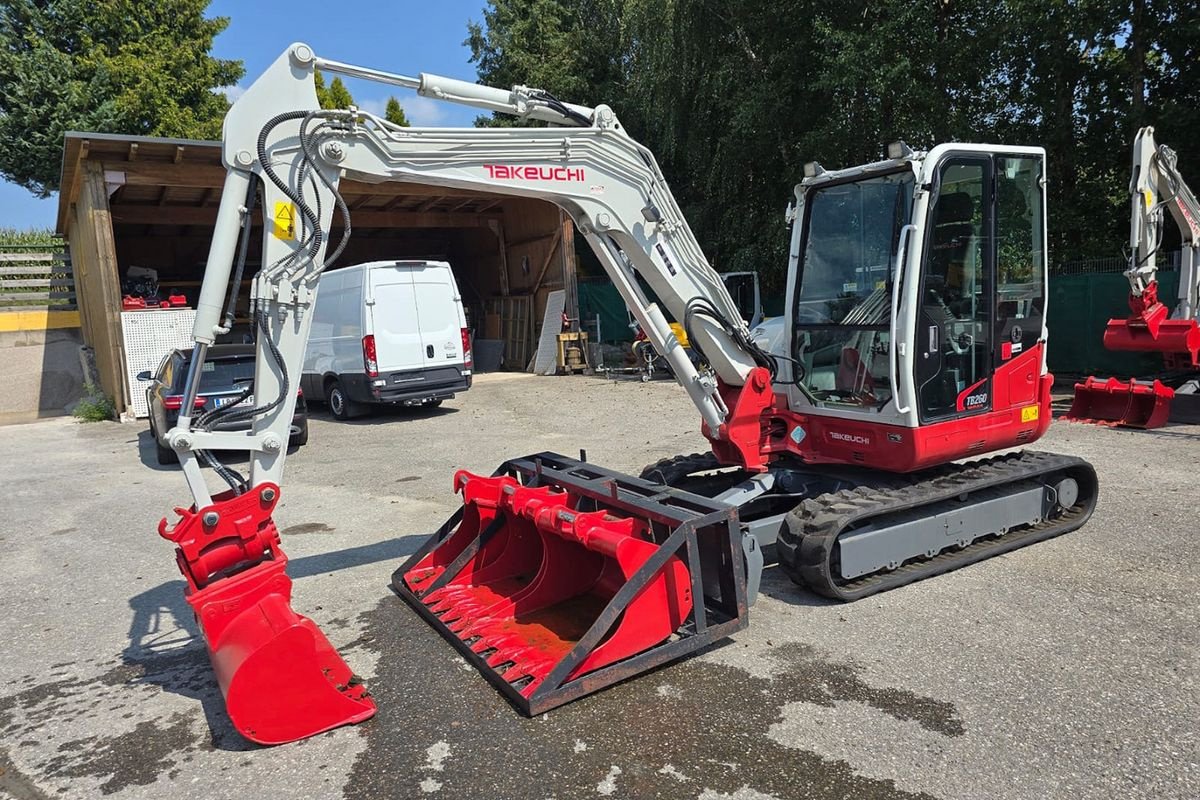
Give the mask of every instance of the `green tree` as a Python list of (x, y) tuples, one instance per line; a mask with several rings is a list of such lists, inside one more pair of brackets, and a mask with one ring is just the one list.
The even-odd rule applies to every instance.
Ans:
[(315, 89), (320, 107), (324, 109), (345, 109), (354, 104), (353, 98), (340, 77), (336, 76), (330, 84), (326, 86), (323, 73), (316, 69), (314, 77)]
[(1186, 175), (1200, 176), (1200, 20), (1192, 0), (881, 0), (831, 3), (826, 0), (741, 0), (736, 4), (682, 0), (489, 0), (482, 22), (469, 25), (467, 40), (482, 83), (502, 86), (524, 84), (546, 89), (566, 102), (611, 104), (630, 133), (653, 150), (705, 252), (720, 270), (757, 269), (770, 289), (782, 290), (788, 239), (780, 214), (805, 161), (818, 160), (831, 169), (880, 159), (887, 142), (902, 138), (919, 149), (944, 141), (988, 141), (1044, 146), (1047, 152), (1051, 261), (1119, 253), (1128, 227), (1129, 148), (1136, 128), (1153, 123), (1159, 139), (1176, 149)]
[[(615, 86), (621, 82), (620, 66), (624, 51), (621, 24), (622, 0), (489, 0), (489, 7), (483, 11), (483, 22), (470, 22), (465, 43), (472, 51), (471, 60), (477, 64), (480, 82), (505, 88), (517, 84), (536, 87), (567, 101), (582, 104), (608, 102), (619, 94)], [(480, 125), (518, 125), (511, 116), (497, 114), (477, 120)]]
[(241, 62), (210, 57), (214, 37), (228, 26), (228, 18), (203, 16), (210, 0), (111, 0), (99, 4), (85, 0), (8, 0), (0, 5), (0, 142), (0, 175), (43, 197), (58, 188), (63, 135), (71, 130), (208, 139), (218, 138), (229, 100), (215, 90), (235, 84), (244, 74)]
[(385, 111), (385, 117), (389, 122), (402, 127), (409, 127), (410, 123), (398, 99), (393, 96), (388, 99)]

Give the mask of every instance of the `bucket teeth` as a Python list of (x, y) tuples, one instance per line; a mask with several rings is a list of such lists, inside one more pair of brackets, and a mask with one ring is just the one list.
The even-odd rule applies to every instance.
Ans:
[(1101, 379), (1089, 376), (1084, 382), (1075, 384), (1075, 395), (1071, 408), (1065, 416), (1068, 420), (1105, 425), (1150, 429), (1161, 427), (1168, 421), (1174, 391), (1157, 380), (1150, 382), (1129, 381), (1125, 382), (1115, 378)]

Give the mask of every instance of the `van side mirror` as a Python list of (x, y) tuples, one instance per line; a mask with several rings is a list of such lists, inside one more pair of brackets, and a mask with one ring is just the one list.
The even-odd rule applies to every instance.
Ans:
[(153, 380), (151, 373), (148, 369), (138, 373), (135, 377), (136, 380), (140, 382), (143, 381), (149, 381)]

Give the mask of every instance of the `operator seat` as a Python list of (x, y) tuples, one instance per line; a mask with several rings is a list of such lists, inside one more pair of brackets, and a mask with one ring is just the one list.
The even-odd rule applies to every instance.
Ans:
[(929, 264), (929, 277), (941, 277), (942, 297), (948, 305), (951, 298), (960, 298), (966, 286), (966, 263), (974, 230), (972, 222), (974, 214), (974, 201), (967, 192), (957, 192), (941, 196), (937, 202)]

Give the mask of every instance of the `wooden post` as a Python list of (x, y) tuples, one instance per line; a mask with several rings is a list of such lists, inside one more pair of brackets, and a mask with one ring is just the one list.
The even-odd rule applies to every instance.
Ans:
[(499, 276), (501, 296), (508, 296), (510, 292), (507, 246), (503, 220), (490, 220), (489, 226), (496, 237), (500, 256), (500, 269)]
[(583, 330), (583, 322), (580, 313), (577, 278), (577, 261), (574, 242), (574, 224), (570, 216), (560, 210), (561, 234), (560, 252), (562, 271), (562, 280), (565, 293), (565, 304), (564, 309), (568, 318), (578, 321), (575, 330)]
[(88, 161), (82, 165), (82, 177), (71, 230), (72, 260), (77, 276), (78, 301), (85, 321), (88, 343), (93, 348), (102, 389), (113, 398), (118, 414), (128, 407), (129, 398), (125, 380), (125, 359), (120, 317), (121, 295), (111, 218), (102, 164)]

